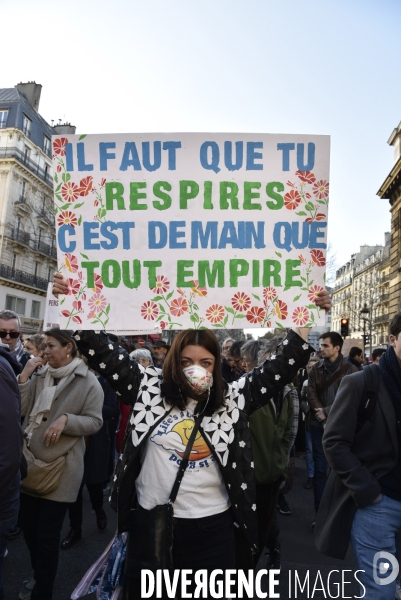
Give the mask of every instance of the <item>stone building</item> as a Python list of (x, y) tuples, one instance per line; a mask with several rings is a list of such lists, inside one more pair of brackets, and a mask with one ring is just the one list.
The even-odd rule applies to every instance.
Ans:
[[(356, 338), (362, 338), (363, 334), (369, 335), (371, 340), (368, 346), (373, 348), (387, 343), (388, 316), (389, 312), (389, 280), (388, 273), (390, 266), (390, 233), (385, 233), (385, 241), (384, 246), (361, 246), (360, 251), (352, 255), (349, 261), (337, 270), (332, 296), (333, 330), (340, 332), (341, 328), (341, 319), (345, 318), (349, 319), (349, 326), (350, 336)], [(366, 306), (370, 312), (365, 313), (366, 319), (364, 324), (362, 309)]]
[(391, 220), (391, 243), (389, 273), (388, 272), (389, 282), (389, 300), (388, 307), (390, 320), (396, 313), (401, 312), (401, 123), (393, 131), (387, 143), (394, 147), (394, 165), (378, 192), (378, 196), (382, 199), (388, 200), (390, 204)]
[[(55, 133), (63, 133), (63, 126), (51, 127), (38, 112), (42, 86), (33, 82), (19, 84), (13, 88), (0, 89), (0, 309), (4, 308), (13, 310), (20, 314), (23, 332), (35, 332), (44, 316), (45, 300), (47, 286), (57, 265), (53, 203), (53, 186), (51, 136)], [(71, 133), (75, 132), (75, 128), (70, 128)]]

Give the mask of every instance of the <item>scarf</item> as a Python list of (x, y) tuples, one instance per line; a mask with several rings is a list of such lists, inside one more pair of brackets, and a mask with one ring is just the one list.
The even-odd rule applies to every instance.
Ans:
[(324, 358), (324, 369), (330, 373), (330, 376), (334, 374), (340, 367), (342, 363), (343, 359), (343, 356), (340, 352), (337, 358), (334, 362), (332, 362), (328, 359)]
[[(393, 347), (390, 346), (380, 359), (379, 366), (384, 381), (390, 394), (396, 413), (397, 421), (401, 422), (401, 367)], [(400, 429), (397, 425), (398, 431)]]
[[(80, 358), (74, 358), (69, 364), (62, 367), (54, 368), (47, 364), (41, 373), (45, 373), (44, 386), (43, 390), (36, 399), (28, 420), (28, 425), (24, 432), (28, 448), (34, 430), (39, 427), (45, 414), (50, 411), (55, 397), (56, 391), (62, 389), (66, 384), (68, 378), (82, 362)], [(58, 386), (54, 385), (54, 379), (60, 380)]]
[(17, 360), (19, 362), (23, 355), (25, 351), (21, 341), (21, 338), (18, 338), (15, 348), (11, 353), (11, 355), (15, 357)]

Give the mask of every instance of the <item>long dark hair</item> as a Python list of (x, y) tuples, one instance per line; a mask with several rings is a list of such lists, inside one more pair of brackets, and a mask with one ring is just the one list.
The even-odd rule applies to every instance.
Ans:
[(221, 363), (220, 346), (214, 334), (208, 330), (188, 330), (179, 333), (174, 340), (163, 364), (163, 381), (161, 387), (161, 391), (168, 401), (182, 410), (186, 409), (186, 397), (195, 398), (201, 401), (206, 401), (208, 397), (208, 392), (195, 396), (193, 390), (183, 372), (181, 364), (181, 354), (185, 347), (189, 345), (194, 345), (203, 347), (214, 356), (215, 360), (213, 375), (213, 385), (210, 391), (210, 397), (204, 413), (210, 415), (223, 406), (225, 402), (224, 399), (228, 389), (227, 383), (223, 380), (221, 372)]

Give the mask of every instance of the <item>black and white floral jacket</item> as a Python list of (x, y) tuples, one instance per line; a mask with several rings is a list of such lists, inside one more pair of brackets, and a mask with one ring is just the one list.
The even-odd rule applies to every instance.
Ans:
[[(235, 516), (235, 525), (239, 527), (250, 544), (253, 551), (257, 550), (257, 534), (255, 477), (248, 416), (267, 402), (277, 392), (294, 378), (299, 368), (305, 366), (313, 349), (294, 331), (290, 331), (275, 356), (237, 381), (229, 385), (225, 405), (211, 416), (203, 416), (200, 428), (203, 436), (220, 468)], [(124, 402), (132, 406), (132, 410), (125, 435), (122, 453), (117, 464), (111, 503), (118, 513), (118, 528), (120, 533), (128, 529), (130, 511), (135, 501), (135, 481), (141, 469), (140, 454), (148, 438), (159, 422), (163, 420), (171, 409), (171, 405), (160, 394), (161, 376), (151, 367), (143, 369), (116, 343), (111, 341), (105, 332), (84, 331), (74, 335), (79, 349), (88, 358), (90, 366), (107, 378), (110, 383), (120, 394)]]

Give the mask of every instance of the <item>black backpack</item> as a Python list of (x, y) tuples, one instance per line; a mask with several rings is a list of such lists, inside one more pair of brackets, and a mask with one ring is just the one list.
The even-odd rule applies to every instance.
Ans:
[(371, 416), (375, 407), (379, 392), (380, 380), (379, 367), (375, 364), (366, 365), (363, 370), (365, 381), (364, 390), (361, 398), (357, 416), (358, 416), (356, 431), (358, 432), (364, 424)]

